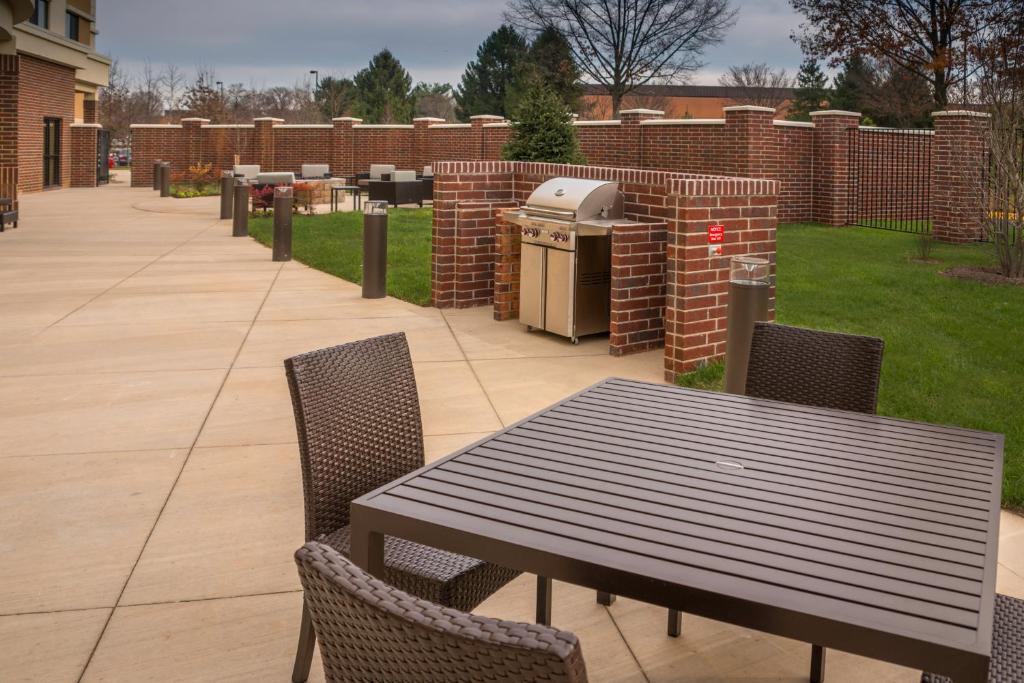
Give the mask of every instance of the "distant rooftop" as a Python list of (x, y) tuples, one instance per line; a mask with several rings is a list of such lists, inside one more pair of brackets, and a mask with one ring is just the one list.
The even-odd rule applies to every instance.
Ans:
[[(637, 96), (681, 97), (738, 99), (748, 97), (753, 90), (772, 94), (782, 99), (792, 99), (795, 88), (755, 88), (724, 86), (690, 85), (645, 85), (638, 88), (629, 94)], [(583, 84), (584, 94), (596, 96), (608, 94), (605, 86), (598, 84)]]

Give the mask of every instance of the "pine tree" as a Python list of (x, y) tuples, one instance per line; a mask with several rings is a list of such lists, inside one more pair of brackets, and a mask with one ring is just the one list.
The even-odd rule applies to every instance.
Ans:
[(481, 114), (493, 114), (508, 117), (510, 113), (506, 102), (508, 91), (521, 72), (527, 56), (527, 44), (523, 37), (508, 25), (503, 25), (487, 37), (477, 50), (476, 59), (468, 64), (455, 94), (459, 119), (468, 120), (470, 116)]
[(412, 118), (414, 101), (411, 95), (412, 78), (398, 60), (388, 49), (384, 49), (371, 59), (369, 66), (358, 72), (353, 79), (355, 90), (355, 112), (368, 123), (409, 123)]
[(513, 135), (502, 150), (502, 159), (554, 163), (585, 164), (571, 114), (558, 94), (545, 82), (535, 78), (530, 83), (518, 108), (513, 113)]
[(797, 85), (787, 118), (791, 120), (810, 121), (810, 112), (831, 106), (828, 102), (830, 94), (827, 84), (827, 79), (814, 58), (808, 57), (802, 63), (797, 76)]
[(876, 80), (876, 69), (871, 61), (855, 54), (844, 62), (842, 71), (834, 77), (834, 90), (831, 102), (830, 108), (869, 114), (869, 102)]
[(562, 100), (569, 111), (579, 113), (582, 103), (583, 91), (580, 71), (573, 57), (569, 43), (556, 27), (550, 26), (538, 33), (528, 50), (524, 66), (506, 97), (506, 109), (512, 111), (517, 108), (524, 94), (528, 90), (533, 79), (539, 79), (548, 84)]
[(327, 120), (351, 114), (355, 105), (356, 92), (352, 79), (328, 76), (320, 80), (319, 85), (314, 94), (314, 99), (318, 109)]

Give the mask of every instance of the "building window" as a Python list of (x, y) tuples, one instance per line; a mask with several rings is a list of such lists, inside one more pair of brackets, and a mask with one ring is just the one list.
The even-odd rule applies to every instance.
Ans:
[(66, 29), (65, 33), (67, 38), (77, 41), (80, 41), (79, 32), (79, 16), (71, 11), (66, 13)]
[(49, 0), (37, 0), (30, 23), (45, 29), (49, 29)]

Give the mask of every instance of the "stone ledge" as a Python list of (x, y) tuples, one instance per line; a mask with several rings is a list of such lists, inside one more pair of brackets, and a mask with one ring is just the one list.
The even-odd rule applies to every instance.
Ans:
[(932, 112), (931, 115), (933, 118), (950, 117), (963, 117), (986, 118), (991, 118), (991, 114), (986, 112), (982, 112), (966, 110), (945, 110), (941, 111)]

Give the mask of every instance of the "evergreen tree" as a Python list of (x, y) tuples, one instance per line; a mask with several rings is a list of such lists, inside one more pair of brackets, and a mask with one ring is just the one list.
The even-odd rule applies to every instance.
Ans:
[(830, 105), (830, 108), (867, 114), (871, 93), (875, 86), (876, 80), (876, 70), (872, 62), (858, 55), (854, 55), (844, 62), (842, 71), (834, 77), (834, 90)]
[(797, 85), (787, 118), (791, 120), (810, 121), (809, 113), (832, 105), (826, 103), (831, 95), (827, 86), (827, 79), (814, 58), (808, 57), (802, 63), (797, 76)]
[(470, 116), (481, 114), (493, 114), (508, 117), (510, 113), (506, 102), (509, 89), (520, 74), (526, 60), (528, 48), (525, 39), (509, 25), (503, 25), (487, 37), (477, 50), (476, 59), (468, 64), (455, 94), (459, 119), (468, 120)]
[(560, 97), (546, 82), (536, 78), (531, 80), (519, 106), (513, 113), (513, 135), (502, 150), (502, 159), (513, 160), (576, 164), (587, 163), (582, 154), (571, 114)]
[(578, 113), (582, 106), (583, 88), (581, 82), (581, 73), (573, 57), (569, 43), (559, 29), (549, 26), (538, 33), (528, 50), (524, 66), (514, 83), (506, 99), (506, 108), (510, 111), (516, 110), (533, 79), (539, 79), (548, 84), (562, 100), (569, 111)]
[(388, 49), (384, 49), (372, 58), (368, 67), (358, 72), (353, 79), (355, 90), (355, 112), (368, 123), (409, 123), (412, 118), (414, 101), (411, 95), (412, 78), (398, 60)]
[(328, 76), (320, 80), (319, 85), (314, 94), (314, 99), (318, 109), (327, 120), (351, 114), (355, 106), (356, 94), (355, 87), (351, 79)]

